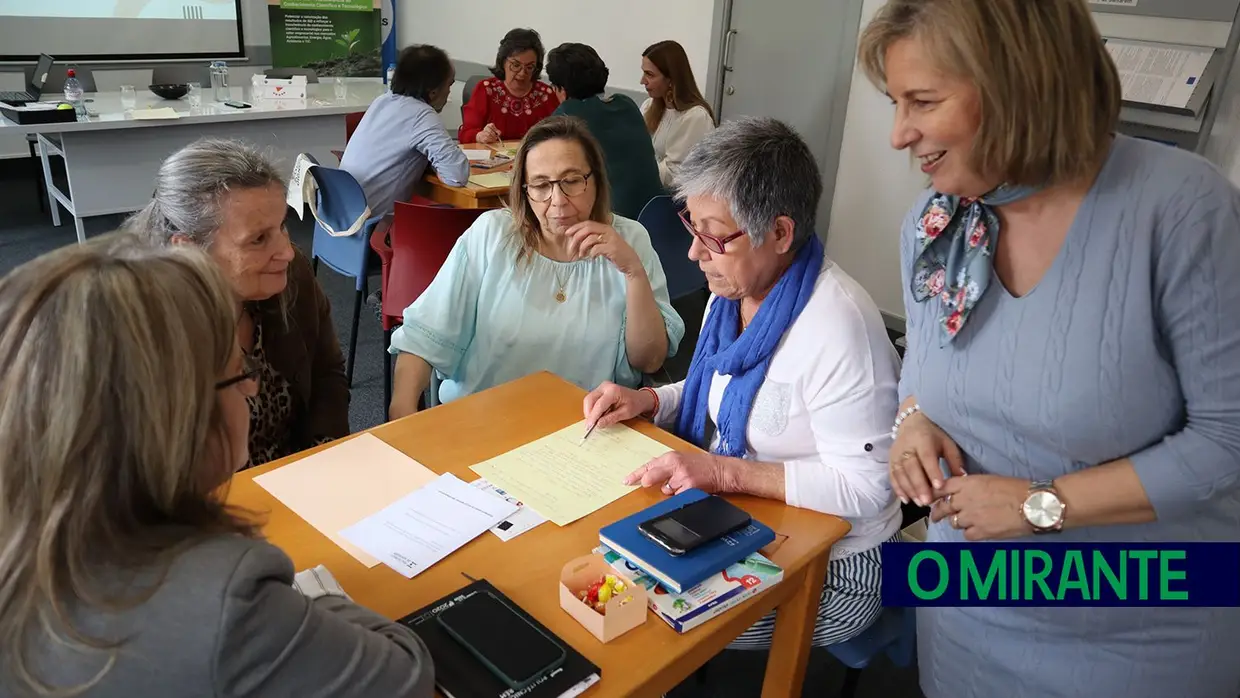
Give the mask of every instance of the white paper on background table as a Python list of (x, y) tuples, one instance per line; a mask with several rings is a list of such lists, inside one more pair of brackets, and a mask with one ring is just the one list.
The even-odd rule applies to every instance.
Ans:
[(519, 500), (491, 483), (484, 478), (479, 478), (469, 484), (473, 486), (501, 497), (520, 508), (517, 511), (491, 528), (491, 532), (505, 542), (545, 522), (545, 518)]
[(1125, 41), (1108, 38), (1106, 45), (1121, 78), (1123, 99), (1127, 101), (1184, 109), (1190, 101), (1213, 54), (1213, 49), (1188, 46)]
[(462, 149), (468, 159), (472, 161), (479, 161), (491, 159), (491, 153), (489, 150), (479, 149)]
[(340, 532), (344, 538), (381, 561), (407, 578), (412, 578), (514, 513), (519, 508), (505, 499), (467, 484), (452, 474), (444, 474), (425, 486), (407, 495), (381, 511)]

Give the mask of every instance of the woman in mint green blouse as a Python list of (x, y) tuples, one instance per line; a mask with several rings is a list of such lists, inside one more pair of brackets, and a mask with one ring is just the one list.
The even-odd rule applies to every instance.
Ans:
[(390, 351), (397, 356), (390, 416), (394, 419), (414, 412), (434, 369), (443, 379), (438, 398), (444, 403), (545, 369), (588, 390), (607, 379), (633, 388), (674, 354), (685, 331), (683, 322), (671, 305), (662, 268), (646, 231), (639, 223), (612, 213), (607, 175), (600, 147), (580, 119), (554, 116), (533, 127), (522, 142), (514, 163), (509, 209), (486, 212), (459, 239), (432, 284), (404, 313), (404, 324), (393, 333)]

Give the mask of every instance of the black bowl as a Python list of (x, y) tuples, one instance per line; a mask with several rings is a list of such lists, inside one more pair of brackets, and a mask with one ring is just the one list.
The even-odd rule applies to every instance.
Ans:
[(151, 92), (164, 99), (171, 100), (179, 99), (188, 93), (189, 89), (188, 84), (153, 84), (148, 86)]

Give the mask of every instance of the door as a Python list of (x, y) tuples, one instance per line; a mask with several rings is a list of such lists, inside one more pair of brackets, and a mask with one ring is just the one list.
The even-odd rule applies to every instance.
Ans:
[(818, 213), (819, 234), (825, 234), (830, 213), (855, 56), (863, 0), (730, 0), (730, 10), (725, 10), (720, 62), (722, 70), (716, 102), (721, 121), (744, 115), (774, 117), (794, 127), (808, 143), (823, 174), (824, 194)]

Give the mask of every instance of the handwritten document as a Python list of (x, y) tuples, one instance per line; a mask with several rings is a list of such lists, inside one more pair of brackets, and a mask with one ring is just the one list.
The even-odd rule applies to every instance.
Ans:
[(341, 531), (341, 535), (355, 545), (373, 555), (407, 578), (412, 578), (517, 511), (518, 506), (501, 497), (465, 483), (451, 474), (444, 474), (424, 487), (413, 492), (373, 515)]
[(672, 449), (622, 424), (595, 430), (585, 442), (581, 441), (586, 427), (583, 421), (472, 467), (475, 472), (557, 525), (563, 526), (589, 514), (635, 489), (622, 483), (625, 476), (648, 462)]
[(483, 188), (496, 188), (509, 186), (511, 182), (511, 174), (508, 172), (501, 172), (497, 173), (477, 174), (469, 176), (469, 182)]

